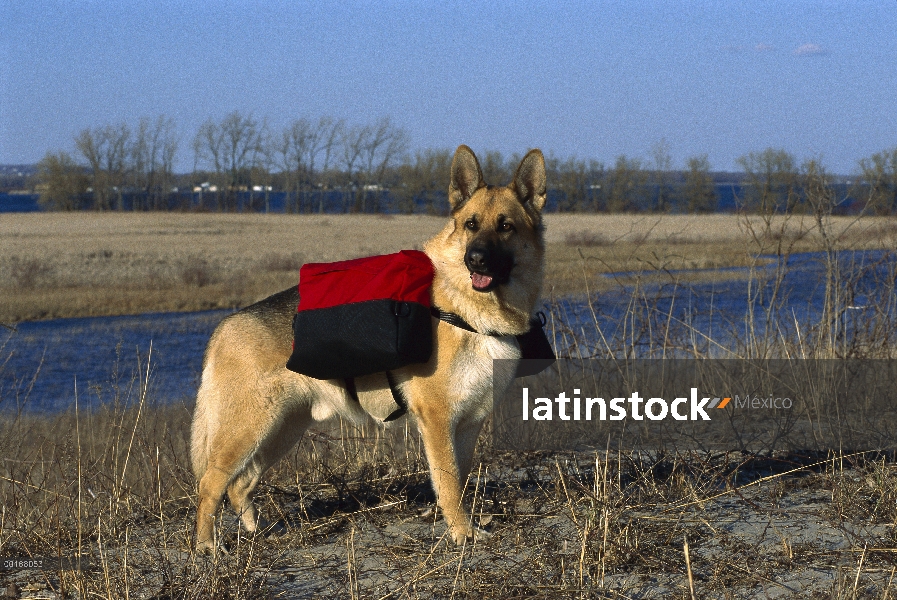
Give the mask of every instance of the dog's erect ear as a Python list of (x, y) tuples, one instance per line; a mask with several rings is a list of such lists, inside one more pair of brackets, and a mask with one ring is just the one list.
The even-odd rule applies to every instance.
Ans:
[(451, 176), (448, 197), (450, 205), (452, 211), (456, 210), (470, 198), (476, 190), (485, 185), (481, 168), (476, 157), (470, 148), (465, 145), (461, 145), (457, 149), (453, 158), (451, 168)]
[(541, 212), (546, 202), (546, 179), (544, 158), (542, 152), (538, 149), (533, 149), (528, 152), (518, 167), (513, 180), (513, 185), (519, 197), (523, 203), (530, 202), (532, 206), (537, 212)]

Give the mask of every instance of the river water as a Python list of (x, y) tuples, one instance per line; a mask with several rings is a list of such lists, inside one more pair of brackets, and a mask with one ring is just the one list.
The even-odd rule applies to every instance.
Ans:
[[(816, 253), (793, 255), (758, 271), (749, 287), (745, 270), (734, 274), (742, 277), (689, 285), (654, 284), (635, 287), (629, 282), (615, 291), (598, 294), (589, 304), (583, 300), (563, 299), (550, 309), (558, 354), (608, 357), (607, 348), (627, 349), (642, 357), (658, 357), (657, 348), (664, 341), (682, 357), (695, 348), (705, 355), (720, 356), (719, 347), (735, 347), (749, 337), (749, 330), (782, 338), (801, 336), (806, 343), (820, 317), (825, 297), (826, 256)], [(205, 345), (218, 322), (232, 310), (191, 313), (162, 313), (131, 316), (64, 319), (19, 324), (14, 332), (0, 329), (0, 412), (24, 410), (34, 412), (66, 410), (73, 406), (76, 392), (81, 407), (113, 402), (137, 402), (142, 382), (148, 382), (148, 399), (154, 402), (191, 402), (198, 385)], [(844, 273), (838, 287), (843, 296), (843, 344), (853, 336), (871, 332), (874, 325), (897, 320), (894, 290), (897, 256), (884, 251), (842, 252), (836, 260)], [(776, 289), (777, 266), (784, 275)], [(893, 335), (894, 326), (875, 329)], [(749, 317), (749, 307), (753, 309), (753, 322)], [(877, 340), (897, 344), (897, 340)]]
[(231, 311), (218, 310), (190, 313), (160, 313), (131, 316), (62, 319), (20, 323), (14, 332), (0, 330), (0, 410), (50, 411), (63, 410), (73, 406), (76, 390), (80, 406), (91, 406), (116, 401), (133, 402), (139, 398), (141, 383), (148, 384), (148, 399), (163, 402), (190, 401), (198, 386), (204, 348), (217, 323)]

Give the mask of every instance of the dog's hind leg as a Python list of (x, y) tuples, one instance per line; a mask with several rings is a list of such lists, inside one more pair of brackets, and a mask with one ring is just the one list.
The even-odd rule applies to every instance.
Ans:
[(221, 505), (225, 491), (231, 478), (231, 473), (216, 466), (209, 464), (199, 483), (199, 499), (197, 511), (196, 538), (196, 550), (203, 553), (215, 552), (215, 529), (214, 525), (215, 517)]
[(267, 434), (251, 460), (246, 466), (231, 482), (227, 489), (228, 497), (234, 509), (240, 517), (246, 530), (253, 533), (259, 526), (266, 527), (264, 520), (259, 518), (253, 502), (253, 494), (263, 474), (297, 444), (313, 419), (309, 410), (298, 409), (289, 413)]
[(251, 464), (233, 479), (227, 489), (228, 497), (232, 506), (242, 521), (244, 528), (249, 532), (255, 532), (258, 526), (258, 519), (252, 498), (255, 489), (262, 475), (262, 470), (255, 464)]
[(270, 464), (258, 449), (246, 441), (242, 443), (221, 435), (217, 440), (218, 446), (213, 445), (218, 451), (210, 456), (209, 464), (199, 483), (199, 499), (197, 512), (196, 549), (202, 552), (215, 552), (214, 519), (221, 505), (226, 491), (234, 509), (240, 517), (246, 529), (252, 533), (257, 527), (256, 511), (252, 502), (252, 495), (259, 480)]

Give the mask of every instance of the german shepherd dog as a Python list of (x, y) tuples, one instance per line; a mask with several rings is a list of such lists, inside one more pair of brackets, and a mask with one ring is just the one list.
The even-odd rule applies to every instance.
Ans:
[[(462, 144), (453, 157), (448, 194), (452, 217), (443, 230), (423, 247), (436, 269), (430, 296), (433, 306), (462, 317), (475, 333), (433, 317), (433, 352), (428, 362), (406, 366), (390, 372), (422, 437), (437, 502), (454, 542), (459, 543), (478, 533), (462, 503), (462, 494), (471, 468), (476, 439), (492, 407), (493, 359), (520, 359), (520, 350), (515, 335), (527, 333), (540, 296), (543, 273), (544, 242), (541, 213), (546, 201), (545, 163), (541, 150), (532, 150), (522, 159), (510, 184), (504, 187), (486, 185), (475, 153)], [(284, 368), (291, 353), (292, 321), (300, 296), (295, 288), (273, 295), (224, 319), (213, 333), (206, 351), (192, 427), (192, 466), (198, 482), (198, 505), (195, 541), (198, 551), (215, 552), (215, 516), (226, 493), (248, 532), (257, 530), (257, 518), (251, 497), (263, 473), (295, 445), (309, 426), (337, 415), (361, 423), (371, 419), (340, 380), (316, 380)], [(496, 376), (495, 386), (510, 385), (514, 371)]]

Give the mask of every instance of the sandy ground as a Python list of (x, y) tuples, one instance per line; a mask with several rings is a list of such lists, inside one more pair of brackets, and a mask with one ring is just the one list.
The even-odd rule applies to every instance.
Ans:
[[(424, 216), (204, 214), (172, 213), (79, 213), (0, 214), (0, 322), (10, 324), (25, 320), (165, 311), (184, 311), (243, 306), (296, 283), (299, 266), (306, 262), (326, 262), (419, 247), (446, 224), (446, 218)], [(602, 289), (594, 276), (599, 273), (636, 271), (660, 273), (684, 269), (708, 269), (757, 263), (756, 254), (818, 249), (822, 239), (810, 218), (780, 218), (768, 223), (727, 215), (691, 216), (547, 214), (546, 219), (547, 256), (545, 294), (560, 295)], [(896, 228), (886, 219), (835, 218), (829, 225), (829, 236), (842, 247), (893, 247)]]
[[(893, 503), (893, 467), (839, 469), (835, 460), (796, 473), (760, 477), (761, 473), (745, 473), (756, 481), (725, 487), (681, 485), (650, 477), (629, 482), (621, 489), (595, 479), (595, 456), (514, 457), (514, 468), (491, 461), (469, 487), (476, 519), (489, 530), (489, 536), (459, 548), (449, 541), (422, 474), (368, 473), (367, 482), (344, 482), (341, 490), (326, 482), (301, 480), (264, 485), (257, 501), (265, 515), (278, 521), (278, 530), (266, 536), (237, 536), (233, 515), (227, 507), (223, 523), (229, 551), (216, 559), (192, 555), (188, 544), (193, 511), (179, 511), (161, 518), (138, 503), (128, 517), (129, 539), (108, 540), (86, 586), (104, 596), (104, 571), (112, 581), (113, 598), (126, 588), (134, 598), (206, 597), (200, 591), (211, 577), (228, 588), (227, 598), (642, 598), (893, 598), (895, 568), (893, 506), (883, 506), (883, 500)], [(17, 585), (22, 598), (61, 598), (56, 573), (0, 572), (0, 583)]]

